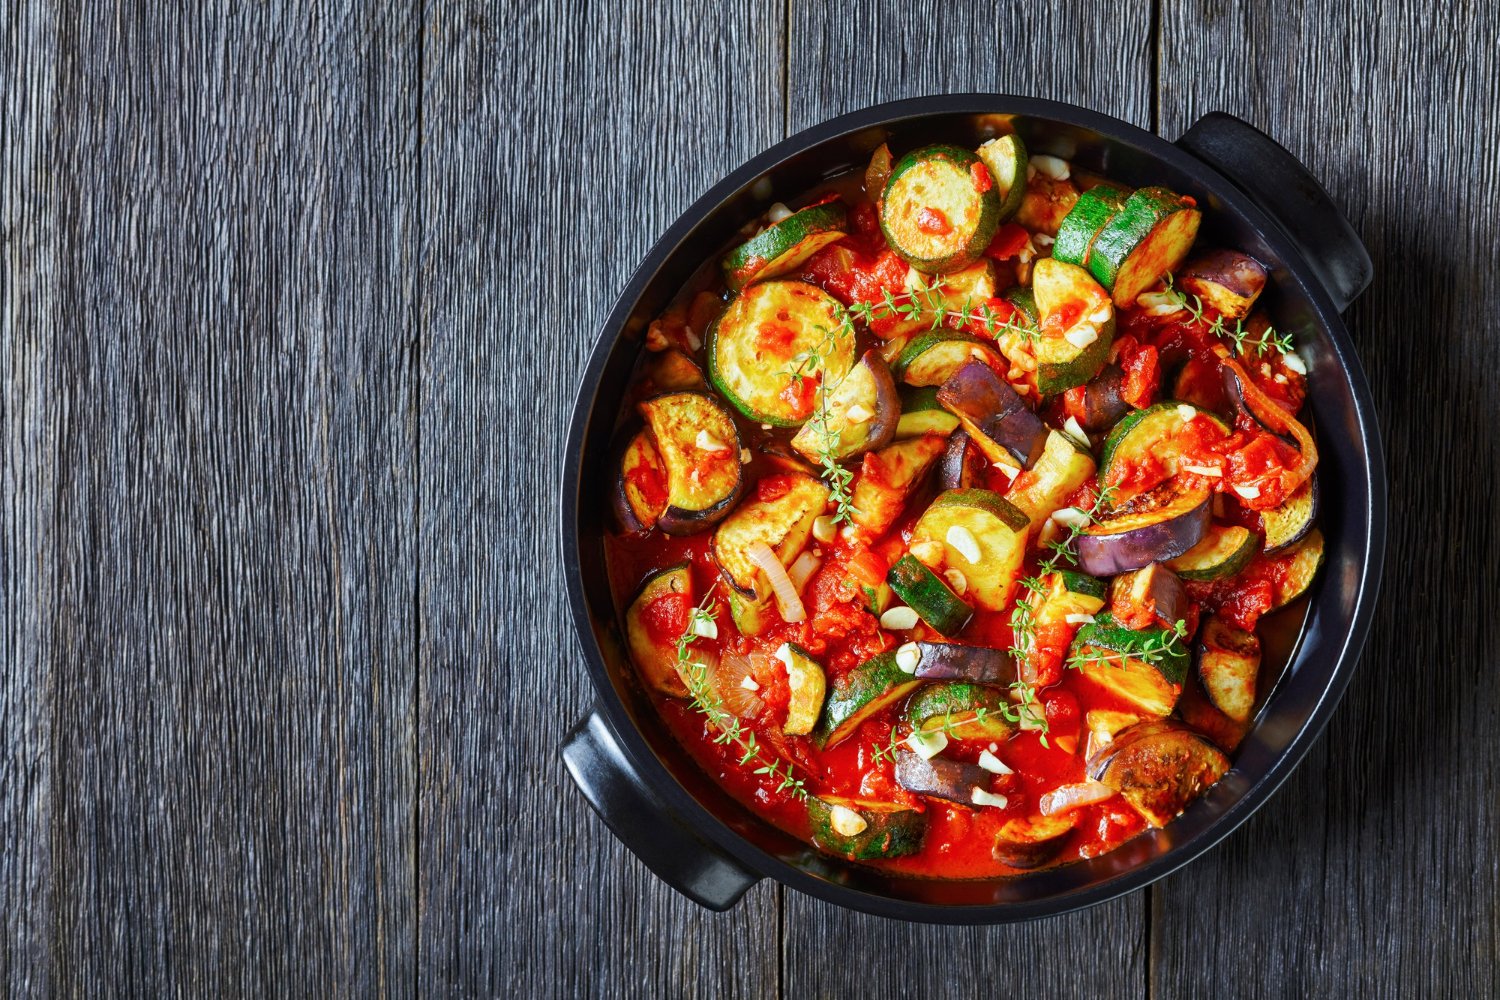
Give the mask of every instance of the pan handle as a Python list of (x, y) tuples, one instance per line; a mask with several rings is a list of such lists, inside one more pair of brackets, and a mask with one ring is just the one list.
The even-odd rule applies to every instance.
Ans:
[(624, 844), (661, 879), (678, 892), (710, 910), (723, 911), (731, 908), (760, 877), (744, 869), (741, 865), (696, 835), (648, 788), (626, 756), (611, 726), (594, 710), (572, 727), (559, 749), (568, 772), (595, 811)]
[(1357, 233), (1317, 179), (1279, 143), (1245, 121), (1221, 111), (1204, 115), (1175, 143), (1222, 173), (1268, 214), (1294, 243), (1341, 313), (1369, 284), (1373, 275), (1373, 264)]

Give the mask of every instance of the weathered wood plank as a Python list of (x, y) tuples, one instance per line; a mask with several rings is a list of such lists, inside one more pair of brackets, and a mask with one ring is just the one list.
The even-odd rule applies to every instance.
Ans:
[(555, 750), (562, 732), (593, 700), (567, 617), (555, 527), (560, 441), (583, 361), (613, 295), (658, 234), (711, 182), (780, 135), (783, 7), (768, 0), (740, 10), (706, 2), (622, 11), (608, 4), (538, 5), (431, 4), (425, 14), (423, 303), (421, 441), (420, 859), (422, 902), (420, 989), (438, 995), (588, 996), (770, 996), (776, 991), (776, 889), (758, 886), (731, 915), (712, 916), (668, 890), (614, 839), (570, 784)]
[(1500, 991), (1500, 852), (1494, 833), (1494, 774), (1500, 770), (1500, 746), (1490, 737), (1500, 705), (1500, 682), (1488, 655), (1499, 639), (1481, 580), (1493, 580), (1500, 544), (1490, 503), (1500, 484), (1494, 429), (1500, 419), (1500, 341), (1490, 334), (1500, 303), (1493, 278), (1500, 225), (1486, 207), (1500, 197), (1500, 175), (1489, 143), (1477, 140), (1500, 101), (1500, 55), (1493, 43), (1500, 19), (1487, 5), (1190, 3), (1163, 3), (1162, 131), (1176, 136), (1207, 110), (1228, 110), (1264, 128), (1306, 162), (1350, 215), (1376, 262), (1376, 283), (1347, 315), (1379, 407), (1392, 479), (1386, 583), (1379, 617), (1354, 684), (1320, 745), (1270, 804), (1222, 848), (1162, 885), (1153, 926), (1153, 996), (1237, 995), (1492, 996)]
[[(881, 101), (942, 92), (989, 91), (1050, 97), (1087, 105), (1150, 128), (1152, 83), (1150, 3), (1083, 4), (1062, 2), (1013, 5), (865, 1), (849, 5), (793, 4), (790, 32), (790, 129), (794, 132), (831, 116)], [(1019, 983), (1038, 995), (1123, 997), (1143, 993), (1146, 981), (1146, 897), (1140, 894), (1081, 913), (1017, 927), (943, 928), (912, 925), (854, 914), (789, 891), (783, 940), (785, 996), (919, 995), (926, 997), (971, 997)]]
[(414, 936), (411, 715), (414, 475), (411, 411), (416, 140), (416, 18), (352, 3), (142, 6), (107, 12), (29, 3), (7, 15), (5, 475), (6, 670), (3, 745), (5, 993), (138, 995), (370, 995), (409, 991)]

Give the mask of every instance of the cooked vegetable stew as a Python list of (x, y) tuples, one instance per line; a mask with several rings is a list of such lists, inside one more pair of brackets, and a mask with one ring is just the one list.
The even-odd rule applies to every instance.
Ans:
[(631, 656), (667, 727), (705, 769), (758, 815), (832, 854), (921, 876), (987, 878), (1098, 855), (1171, 820), (1222, 776), (1274, 679), (1263, 666), (1262, 620), (1309, 590), (1321, 562), (1315, 440), (1297, 416), (1307, 393), (1304, 364), (1258, 306), (1268, 269), (1242, 252), (1197, 246), (1201, 211), (1192, 198), (1157, 186), (1131, 190), (1000, 135), (975, 151), (947, 145), (875, 153), (867, 170), (812, 193), (798, 211), (777, 205), (651, 325), (620, 433), (612, 495), (619, 529), (609, 538), (610, 572)]

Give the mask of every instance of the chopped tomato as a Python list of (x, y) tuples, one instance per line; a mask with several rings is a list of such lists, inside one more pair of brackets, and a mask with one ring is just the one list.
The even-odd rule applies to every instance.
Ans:
[(930, 235), (948, 235), (952, 230), (952, 224), (941, 210), (929, 206), (922, 208), (917, 218), (917, 226), (919, 230)]
[(816, 376), (807, 376), (791, 380), (777, 396), (788, 405), (797, 416), (805, 416), (811, 413), (815, 404), (820, 378)]
[(1064, 303), (1056, 310), (1044, 318), (1040, 327), (1043, 336), (1056, 338), (1060, 337), (1073, 327), (1083, 315), (1086, 303), (1079, 301), (1069, 301)]
[(1121, 381), (1120, 396), (1126, 402), (1140, 410), (1151, 405), (1159, 390), (1161, 374), (1156, 347), (1140, 344), (1132, 338), (1126, 338), (1125, 344), (1119, 351), (1119, 363), (1124, 375)]
[(1043, 693), (1041, 698), (1048, 727), (1049, 737), (1077, 739), (1081, 717), (1079, 701), (1073, 693), (1064, 689), (1053, 689)]
[(761, 478), (756, 486), (756, 499), (763, 503), (772, 503), (789, 493), (794, 483), (794, 477), (790, 475), (775, 475)]
[(976, 335), (993, 339), (995, 329), (1011, 321), (1017, 312), (1016, 307), (1009, 301), (998, 298), (989, 298), (981, 309), (975, 309), (970, 315), (966, 324), (968, 331)]
[(974, 188), (978, 192), (983, 193), (992, 189), (993, 185), (990, 173), (983, 162), (975, 161), (970, 168), (971, 176)]
[(1024, 227), (1014, 223), (1007, 223), (1000, 226), (991, 242), (984, 252), (985, 256), (998, 260), (1006, 260), (1018, 256), (1027, 245), (1030, 239), (1030, 234)]
[(1085, 419), (1087, 414), (1086, 404), (1087, 390), (1086, 386), (1077, 386), (1062, 393), (1062, 403), (1061, 420), (1064, 421), (1070, 417), (1082, 423)]
[(798, 331), (794, 326), (774, 320), (768, 320), (760, 324), (756, 334), (756, 348), (759, 353), (784, 358), (791, 356), (791, 349), (798, 335)]
[(669, 593), (656, 598), (645, 605), (641, 613), (641, 619), (647, 634), (654, 644), (665, 646), (676, 642), (686, 632), (690, 609), (688, 595), (680, 593)]
[(656, 469), (646, 462), (639, 462), (628, 469), (626, 473), (627, 480), (641, 495), (644, 501), (650, 509), (656, 510), (667, 504), (668, 492), (665, 483)]

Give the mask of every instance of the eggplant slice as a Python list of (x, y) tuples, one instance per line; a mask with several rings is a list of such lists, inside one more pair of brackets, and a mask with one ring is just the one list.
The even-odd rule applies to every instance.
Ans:
[(1142, 723), (1123, 731), (1088, 763), (1087, 770), (1090, 777), (1115, 789), (1154, 827), (1165, 826), (1229, 770), (1229, 762), (1222, 752), (1197, 733), (1180, 723), (1162, 720)]

